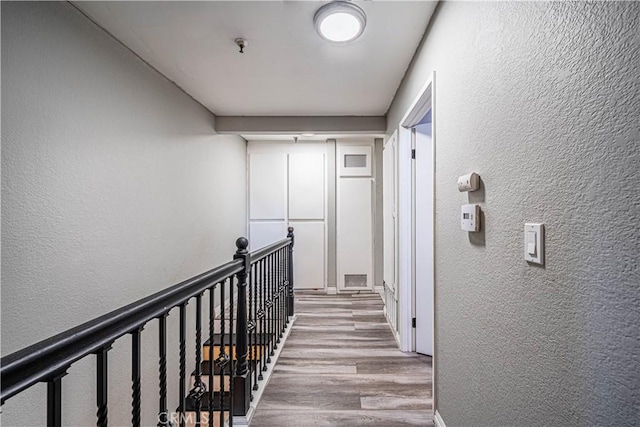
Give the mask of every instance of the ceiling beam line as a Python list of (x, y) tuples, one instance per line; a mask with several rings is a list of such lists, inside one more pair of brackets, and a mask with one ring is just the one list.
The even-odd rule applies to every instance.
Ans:
[(382, 133), (386, 132), (386, 116), (381, 116), (216, 116), (216, 132), (222, 134), (298, 134), (302, 133), (359, 134)]

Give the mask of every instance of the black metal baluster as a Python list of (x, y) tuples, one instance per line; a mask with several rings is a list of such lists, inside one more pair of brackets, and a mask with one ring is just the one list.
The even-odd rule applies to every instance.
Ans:
[(214, 363), (213, 356), (215, 319), (215, 299), (214, 297), (216, 286), (215, 285), (209, 289), (209, 344), (210, 342), (209, 350), (208, 379), (209, 400), (208, 401), (209, 410), (208, 421), (210, 427), (214, 427)]
[(288, 305), (288, 293), (287, 289), (288, 285), (287, 270), (287, 251), (286, 247), (281, 249), (282, 251), (282, 277), (284, 290), (283, 291), (284, 299), (283, 297), (284, 311), (284, 318), (285, 328), (289, 324)]
[(140, 335), (143, 328), (141, 327), (131, 332), (132, 340), (132, 369), (131, 373), (132, 387), (132, 427), (140, 427), (141, 423), (140, 419), (141, 417), (141, 339)]
[(99, 350), (96, 354), (97, 358), (97, 422), (97, 427), (106, 427), (108, 423), (108, 409), (107, 405), (108, 395), (108, 384), (107, 380), (108, 376), (108, 360), (107, 355), (112, 346), (109, 345)]
[(269, 255), (270, 263), (270, 275), (271, 297), (272, 305), (271, 309), (272, 325), (272, 348), (270, 356), (274, 356), (276, 348), (278, 348), (276, 339), (277, 337), (277, 301), (276, 297), (277, 295), (276, 290), (275, 268), (276, 270), (275, 257), (273, 253)]
[[(201, 368), (202, 336), (202, 294), (196, 295), (196, 317), (195, 356), (195, 365), (196, 363), (194, 384), (188, 396), (195, 402), (196, 427), (201, 426), (201, 411), (202, 405), (201, 401), (205, 391), (205, 387), (201, 379)], [(211, 346), (210, 349), (210, 360), (211, 358)]]
[(180, 413), (180, 421), (179, 423), (180, 427), (185, 427), (186, 417), (186, 400), (187, 396), (185, 380), (186, 382), (186, 323), (187, 319), (186, 314), (187, 301), (179, 306), (179, 369), (179, 373), (180, 377), (179, 381), (179, 395), (181, 412)]
[(251, 273), (250, 277), (253, 288), (253, 291), (255, 295), (255, 299), (253, 307), (253, 317), (255, 326), (253, 330), (253, 341), (251, 363), (250, 368), (253, 375), (253, 391), (258, 390), (258, 366), (257, 362), (258, 354), (258, 317), (259, 295), (257, 281), (256, 270), (257, 266), (253, 265), (251, 268)]
[(277, 272), (278, 299), (279, 317), (279, 330), (278, 343), (280, 343), (283, 336), (284, 326), (284, 309), (283, 287), (282, 264), (282, 251), (281, 249), (276, 252), (277, 256), (277, 263), (278, 267)]
[[(226, 362), (225, 357), (226, 356), (225, 349), (225, 336), (226, 332), (225, 328), (226, 318), (226, 307), (225, 295), (226, 279), (221, 286), (221, 318), (220, 341), (220, 346), (218, 358), (215, 359), (219, 367), (220, 389), (219, 393), (220, 415), (219, 413), (220, 426), (224, 426), (224, 400), (225, 386), (224, 382)], [(210, 350), (210, 363), (213, 362), (213, 355), (214, 347), (212, 342)]]
[(247, 356), (248, 368), (248, 385), (250, 392), (250, 398), (252, 401), (253, 397), (252, 391), (254, 386), (252, 385), (253, 377), (251, 373), (251, 349), (253, 334), (253, 327), (252, 329), (253, 321), (252, 316), (253, 312), (252, 308), (253, 300), (253, 293), (251, 283), (251, 274), (248, 274), (251, 268), (249, 265), (246, 280), (246, 284), (248, 297), (247, 308), (247, 330), (248, 352)]
[(166, 332), (167, 332), (166, 323), (166, 319), (169, 313), (165, 313), (158, 317), (159, 325), (159, 363), (158, 367), (159, 377), (158, 375), (159, 383), (159, 408), (158, 427), (169, 426), (169, 416), (167, 406), (167, 361), (166, 357), (167, 353)]
[[(272, 307), (272, 300), (270, 279), (269, 275), (270, 263), (270, 258), (266, 257), (264, 260), (264, 274), (265, 286), (266, 294), (265, 292), (266, 306), (266, 318), (267, 328), (268, 344), (266, 350), (266, 362), (268, 365), (271, 361), (270, 354), (271, 356), (272, 340), (272, 318), (273, 318), (271, 309)], [(267, 370), (266, 364), (264, 369)]]
[(229, 343), (230, 348), (229, 352), (231, 356), (229, 360), (235, 360), (235, 363), (228, 363), (229, 369), (228, 374), (230, 378), (229, 387), (229, 412), (228, 410), (229, 418), (229, 427), (233, 427), (233, 418), (234, 396), (234, 384), (236, 372), (234, 368), (237, 364), (237, 360), (234, 358), (236, 349), (232, 349), (233, 342), (236, 342), (236, 348), (237, 346), (237, 342), (234, 338), (234, 279), (232, 276), (229, 280), (230, 293), (230, 312), (229, 316), (230, 320)]
[(294, 282), (293, 259), (293, 251), (295, 238), (294, 235), (294, 228), (289, 226), (287, 237), (291, 239), (291, 241), (288, 247), (288, 287), (288, 312), (289, 316), (294, 316)]
[(264, 260), (259, 260), (257, 266), (256, 277), (258, 281), (258, 291), (260, 295), (260, 348), (260, 360), (258, 364), (260, 373), (257, 379), (261, 380), (265, 378), (262, 375), (262, 371), (266, 370), (265, 367), (266, 359), (265, 355), (266, 353), (265, 347), (267, 344), (266, 336), (267, 326), (267, 316), (266, 295), (264, 291)]
[(62, 393), (61, 384), (61, 378), (66, 375), (66, 371), (64, 371), (47, 381), (47, 427), (61, 427), (62, 425), (61, 418), (62, 420), (61, 411), (62, 401), (61, 397)]
[(282, 261), (281, 266), (282, 288), (283, 315), (283, 330), (285, 330), (288, 323), (288, 318), (287, 309), (288, 311), (287, 302), (288, 293), (287, 290), (286, 265), (287, 252), (285, 248), (281, 248), (281, 255)]
[(278, 286), (278, 268), (279, 268), (278, 264), (277, 251), (272, 254), (273, 270), (274, 294), (275, 308), (274, 306), (275, 315), (274, 334), (275, 332), (274, 338), (276, 343), (275, 348), (277, 349), (280, 342), (279, 333), (279, 321), (280, 323), (279, 314), (279, 302)]
[(290, 283), (289, 280), (288, 268), (289, 260), (289, 256), (288, 247), (283, 248), (284, 254), (284, 268), (285, 286), (286, 316), (286, 323), (289, 324), (290, 322), (290, 316), (291, 316), (289, 304), (289, 291), (288, 291)]
[(260, 327), (260, 341), (258, 345), (258, 359), (256, 362), (256, 372), (258, 372), (258, 381), (262, 381), (264, 378), (262, 375), (262, 368), (264, 364), (264, 346), (265, 342), (264, 335), (264, 296), (262, 290), (262, 280), (261, 271), (262, 261), (259, 261), (255, 267), (256, 288), (258, 295), (258, 324)]

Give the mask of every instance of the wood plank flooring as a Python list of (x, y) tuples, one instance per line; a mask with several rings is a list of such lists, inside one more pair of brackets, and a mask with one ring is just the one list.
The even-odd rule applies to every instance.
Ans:
[(433, 426), (431, 383), (432, 374), (430, 357), (404, 353), (398, 350), (395, 340), (384, 317), (382, 300), (378, 294), (323, 295), (297, 292), (295, 309), (298, 316), (275, 367), (273, 375), (263, 394), (251, 423), (252, 427), (381, 426)]

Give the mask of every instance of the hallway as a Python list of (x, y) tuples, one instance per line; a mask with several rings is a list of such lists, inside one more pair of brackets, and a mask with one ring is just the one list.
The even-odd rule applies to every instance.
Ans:
[(358, 294), (324, 295), (308, 292), (296, 292), (296, 309), (297, 317), (251, 423), (258, 427), (277, 426), (358, 426), (362, 425), (393, 426), (413, 425), (433, 426), (431, 382), (431, 357), (400, 353), (384, 317), (382, 300), (378, 294)]

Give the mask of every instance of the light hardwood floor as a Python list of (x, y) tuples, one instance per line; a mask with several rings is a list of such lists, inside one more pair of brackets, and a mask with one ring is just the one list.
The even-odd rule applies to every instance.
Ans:
[(405, 426), (433, 426), (431, 385), (432, 374), (430, 357), (400, 352), (382, 312), (382, 300), (378, 294), (321, 295), (310, 293), (296, 293), (296, 320), (279, 358), (272, 377), (264, 392), (251, 423), (251, 427), (380, 426), (388, 427)]

